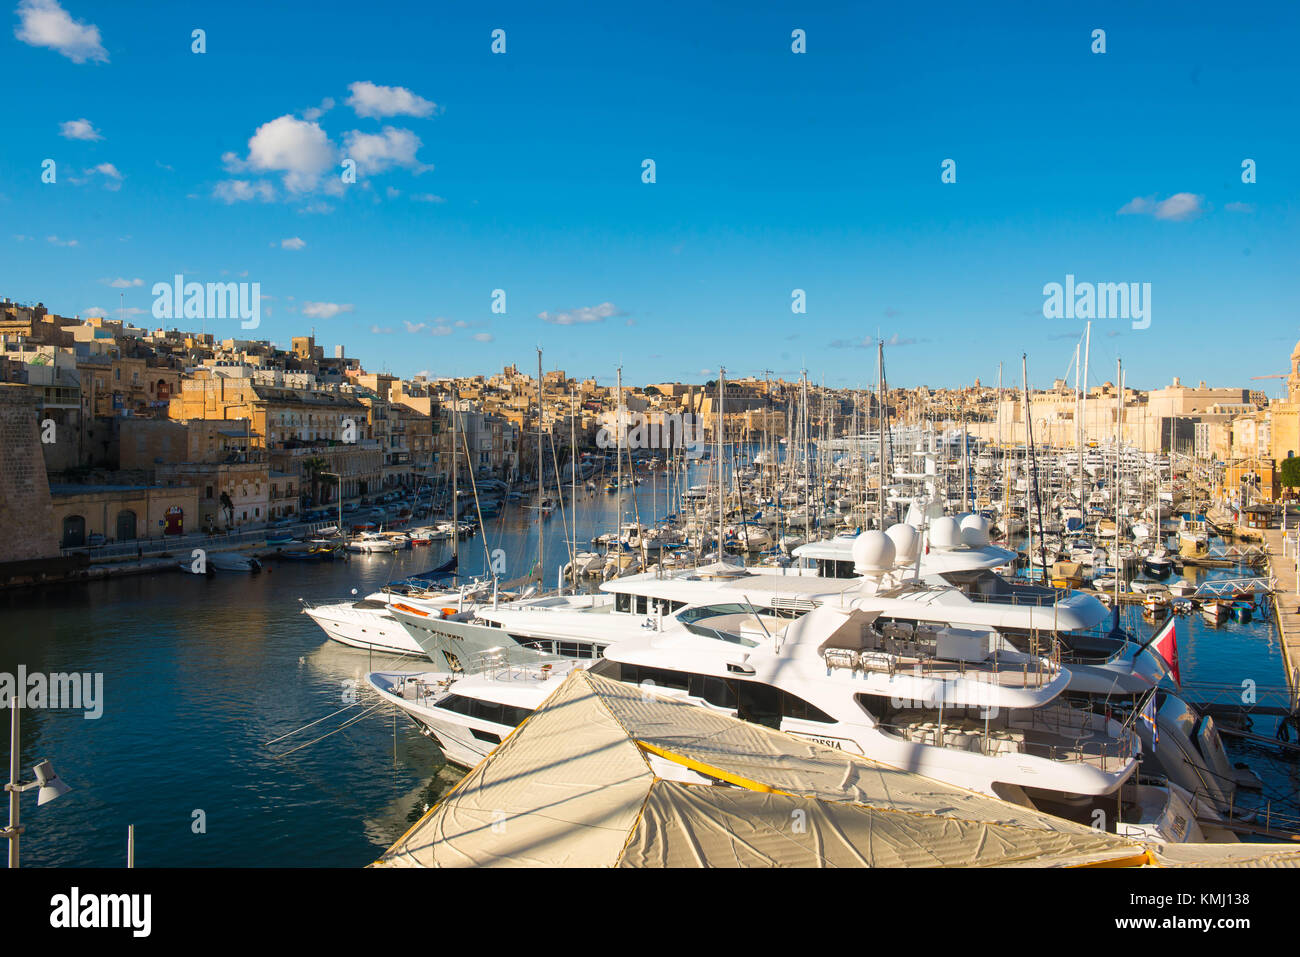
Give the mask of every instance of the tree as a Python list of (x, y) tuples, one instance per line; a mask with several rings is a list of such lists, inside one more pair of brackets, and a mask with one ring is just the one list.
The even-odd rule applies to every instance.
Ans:
[(321, 482), (321, 472), (327, 468), (328, 462), (322, 457), (312, 457), (303, 461), (301, 467), (308, 473), (308, 481), (311, 492), (311, 500), (313, 507), (320, 504), (319, 498)]
[(1300, 487), (1300, 457), (1290, 457), (1281, 462), (1280, 471), (1280, 483), (1283, 487), (1292, 489)]
[(220, 502), (221, 512), (227, 516), (226, 522), (227, 528), (234, 524), (234, 508), (233, 503), (227, 492), (223, 490), (220, 494)]

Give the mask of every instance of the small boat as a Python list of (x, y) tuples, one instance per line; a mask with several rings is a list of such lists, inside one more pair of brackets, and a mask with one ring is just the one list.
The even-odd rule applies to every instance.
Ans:
[(1250, 622), (1253, 616), (1253, 604), (1242, 602), (1236, 602), (1231, 607), (1231, 614), (1233, 619), (1243, 624)]
[(1185, 580), (1180, 580), (1168, 585), (1169, 593), (1176, 597), (1191, 597), (1197, 590), (1197, 586)]
[(366, 532), (348, 544), (348, 550), (366, 553), (387, 552), (393, 552), (398, 549), (398, 545), (387, 538), (375, 532)]
[(1143, 603), (1143, 615), (1148, 618), (1157, 619), (1162, 618), (1169, 613), (1171, 606), (1170, 599), (1165, 595), (1154, 593), (1147, 593)]
[(1230, 614), (1230, 607), (1228, 603), (1217, 599), (1202, 603), (1200, 610), (1203, 617), (1206, 621), (1212, 624), (1217, 624), (1223, 621)]
[(1143, 557), (1142, 562), (1143, 571), (1150, 577), (1161, 580), (1168, 578), (1174, 570), (1174, 565), (1164, 549), (1159, 549)]
[(201, 575), (211, 575), (218, 571), (227, 572), (258, 573), (262, 568), (261, 562), (255, 557), (236, 552), (208, 552), (201, 558), (186, 559), (178, 562), (178, 567), (184, 572)]

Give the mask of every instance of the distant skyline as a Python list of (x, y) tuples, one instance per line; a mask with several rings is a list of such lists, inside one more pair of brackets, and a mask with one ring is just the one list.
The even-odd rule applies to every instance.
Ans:
[[(1019, 384), (1022, 351), (1036, 388), (1068, 375), (1084, 320), (1043, 317), (1047, 284), (1149, 283), (1149, 328), (1121, 319), (1094, 320), (1090, 384), (1111, 380), (1121, 355), (1130, 387), (1150, 389), (1181, 381), (1284, 392), (1283, 373), (1300, 332), (1300, 71), (1295, 67), (1300, 7), (1280, 2), (1227, 10), (1182, 4), (1003, 5), (934, 4), (903, 8), (659, 5), (651, 10), (501, 4), (486, 12), (405, 4), (221, 4), (195, 10), (169, 4), (93, 5), (81, 0), (11, 0), (1, 47), (11, 79), (0, 165), (0, 294), (66, 315), (102, 313), (148, 327), (198, 328), (191, 320), (154, 320), (152, 285), (173, 280), (259, 282), (264, 304), (258, 329), (225, 319), (202, 323), (219, 338), (265, 338), (282, 346), (312, 330), (328, 355), (340, 343), (370, 371), (443, 376), (534, 369), (539, 344), (546, 367), (610, 383), (620, 363), (629, 383), (765, 374), (852, 387), (876, 382), (874, 339), (885, 338), (888, 381), (895, 387), (983, 384)], [(505, 314), (493, 312), (493, 290), (505, 291)], [(805, 293), (806, 314), (791, 312), (796, 289)], [(643, 183), (644, 160), (654, 160), (655, 183)]]

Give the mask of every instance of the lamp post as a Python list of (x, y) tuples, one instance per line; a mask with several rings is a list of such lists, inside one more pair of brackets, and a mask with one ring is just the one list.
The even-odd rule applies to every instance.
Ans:
[(21, 704), (16, 691), (10, 702), (11, 723), (10, 778), (5, 788), (9, 795), (9, 826), (1, 831), (0, 835), (9, 840), (8, 867), (15, 868), (19, 867), (20, 837), (24, 830), (20, 822), (20, 794), (39, 786), (38, 805), (43, 805), (67, 793), (71, 789), (57, 775), (48, 760), (43, 760), (34, 767), (35, 781), (20, 783), (21, 764), (19, 750), (19, 737)]

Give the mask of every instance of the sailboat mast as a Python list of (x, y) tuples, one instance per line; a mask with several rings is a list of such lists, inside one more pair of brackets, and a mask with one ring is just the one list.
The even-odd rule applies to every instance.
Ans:
[(458, 480), (456, 455), (457, 435), (457, 418), (458, 388), (453, 380), (452, 389), (451, 418), (451, 430), (452, 448), (451, 452), (452, 494), (451, 508), (453, 532), (453, 552), (454, 566), (459, 576), (459, 537), (458, 494)]
[[(1080, 403), (1080, 434), (1083, 440), (1087, 438), (1086, 417), (1088, 386), (1088, 364), (1090, 349), (1090, 335), (1091, 321), (1086, 324), (1085, 332)], [(1083, 499), (1084, 487), (1082, 452), (1082, 447), (1080, 453), (1079, 494), (1081, 511), (1085, 508)]]
[(538, 364), (538, 372), (537, 449), (537, 463), (538, 467), (537, 480), (538, 566), (537, 571), (539, 584), (544, 582), (544, 533), (543, 492), (544, 488), (543, 473), (544, 464), (543, 453), (543, 395), (542, 350), (539, 346), (537, 350)]
[(878, 417), (878, 448), (877, 452), (878, 468), (878, 528), (883, 531), (885, 527), (885, 414), (884, 392), (883, 340), (878, 338), (878, 390), (877, 395)]
[(717, 545), (718, 562), (723, 562), (724, 528), (724, 513), (725, 515), (723, 484), (724, 480), (723, 459), (723, 432), (725, 420), (723, 407), (724, 395), (725, 368), (720, 367), (718, 381), (717, 451), (718, 459), (718, 487), (719, 503)]

